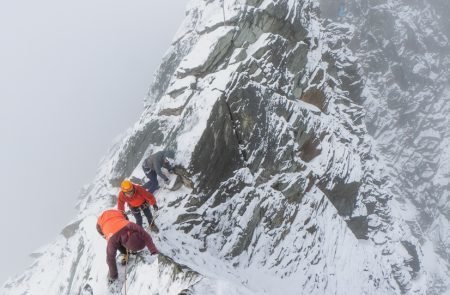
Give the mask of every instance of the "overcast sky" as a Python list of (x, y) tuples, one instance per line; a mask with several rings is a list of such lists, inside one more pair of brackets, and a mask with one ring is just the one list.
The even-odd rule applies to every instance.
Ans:
[(100, 160), (106, 153), (114, 138), (133, 124), (139, 116), (143, 108), (143, 100), (150, 84), (154, 72), (183, 18), (187, 0), (166, 1), (156, 0), (82, 0), (72, 1), (50, 0), (0, 0), (0, 176), (2, 213), (0, 217), (2, 229), (0, 248), (2, 259), (0, 266), (0, 285), (10, 276), (23, 271), (32, 261), (27, 255), (51, 241), (76, 214), (74, 207), (81, 187), (92, 181)]

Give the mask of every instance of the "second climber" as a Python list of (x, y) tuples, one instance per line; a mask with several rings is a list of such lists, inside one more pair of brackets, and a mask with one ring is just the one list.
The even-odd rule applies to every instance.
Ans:
[(149, 192), (141, 186), (134, 183), (128, 180), (124, 180), (121, 184), (121, 190), (119, 193), (117, 203), (118, 210), (125, 212), (125, 203), (127, 203), (129, 208), (131, 212), (135, 218), (137, 224), (142, 226), (143, 222), (141, 212), (142, 211), (146, 217), (149, 225), (150, 229), (157, 231), (158, 230), (154, 222), (152, 214), (150, 210), (151, 205), (156, 212), (158, 208), (154, 195), (150, 192)]

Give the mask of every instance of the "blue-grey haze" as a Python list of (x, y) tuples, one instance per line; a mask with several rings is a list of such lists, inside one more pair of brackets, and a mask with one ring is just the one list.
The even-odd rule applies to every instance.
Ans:
[(0, 248), (3, 258), (0, 264), (0, 284), (10, 276), (23, 271), (32, 260), (27, 256), (33, 251), (51, 241), (76, 214), (74, 207), (80, 188), (92, 180), (100, 160), (106, 153), (114, 138), (132, 125), (142, 111), (143, 101), (154, 72), (183, 18), (187, 0), (167, 1), (138, 0), (132, 1), (106, 0), (85, 0), (71, 1), (49, 0), (0, 0), (0, 181), (2, 212), (0, 219), (3, 230)]

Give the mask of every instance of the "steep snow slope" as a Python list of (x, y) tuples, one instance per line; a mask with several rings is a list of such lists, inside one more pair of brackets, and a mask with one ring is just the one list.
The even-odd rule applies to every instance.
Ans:
[(205, 1), (195, 0), (189, 4), (186, 18), (156, 75), (141, 118), (122, 140), (113, 147), (92, 185), (86, 188), (79, 202), (80, 214), (51, 245), (42, 249), (36, 261), (26, 273), (7, 282), (2, 291), (8, 294), (107, 294), (106, 280), (105, 243), (94, 230), (96, 218), (101, 211), (114, 205), (120, 181), (126, 177), (143, 178), (139, 165), (146, 154), (169, 147), (175, 151), (175, 162), (193, 185), (174, 192), (162, 190), (156, 195), (161, 208), (157, 220), (161, 232), (154, 236), (156, 245), (173, 260), (163, 256), (154, 259), (145, 253), (128, 269), (128, 294), (368, 294), (426, 293), (427, 285), (434, 282), (423, 269), (422, 252), (417, 241), (395, 211), (388, 170), (383, 169), (384, 162), (378, 159), (364, 122), (365, 112), (360, 103), (363, 99), (363, 68), (347, 46), (353, 36), (351, 27), (321, 20), (318, 2), (293, 0), (265, 1), (249, 0)]
[[(449, 148), (449, 127), (450, 75), (449, 71), (450, 55), (448, 16), (450, 5), (448, 1), (433, 0), (429, 1), (345, 1), (345, 13), (338, 18), (336, 7), (331, 4), (335, 1), (322, 0), (322, 8), (325, 15), (341, 23), (351, 24), (355, 31), (349, 45), (355, 52), (364, 72), (362, 99), (368, 114), (366, 118), (369, 131), (375, 137), (377, 149), (385, 160), (387, 168), (399, 206), (397, 214), (401, 214), (412, 228), (415, 235), (420, 239), (426, 253), (426, 271), (435, 279), (428, 290), (428, 294), (441, 294), (450, 288), (450, 270), (450, 228), (449, 224), (450, 212), (448, 170)], [(433, 257), (433, 253), (437, 253), (439, 257)]]

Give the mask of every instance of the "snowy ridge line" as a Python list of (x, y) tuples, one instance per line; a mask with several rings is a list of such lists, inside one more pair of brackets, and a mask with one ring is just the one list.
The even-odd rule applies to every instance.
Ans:
[(184, 166), (194, 188), (183, 187), (173, 192), (162, 189), (155, 195), (161, 208), (158, 219), (160, 233), (153, 235), (156, 245), (177, 263), (150, 262), (136, 264), (131, 276), (129, 292), (135, 294), (280, 294), (395, 294), (408, 293), (425, 294), (426, 286), (415, 275), (428, 275), (412, 268), (410, 262), (422, 258), (411, 255), (411, 249), (417, 249), (406, 224), (400, 219), (393, 218), (391, 190), (363, 121), (364, 111), (358, 102), (360, 79), (359, 68), (346, 43), (352, 31), (348, 27), (328, 25), (320, 20), (318, 2), (310, 0), (296, 1), (227, 1), (225, 27), (219, 1), (190, 1), (186, 18), (155, 77), (142, 117), (126, 135), (122, 143), (114, 147), (79, 203), (80, 214), (56, 241), (44, 249), (42, 255), (26, 273), (7, 282), (2, 291), (11, 294), (79, 294), (88, 283), (93, 294), (107, 294), (105, 254), (105, 243), (94, 230), (96, 218), (101, 211), (115, 205), (119, 182), (125, 178), (142, 179), (141, 163), (147, 154), (169, 147), (175, 151), (175, 162)]

